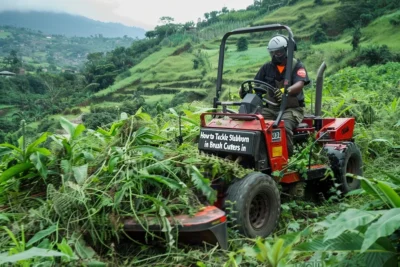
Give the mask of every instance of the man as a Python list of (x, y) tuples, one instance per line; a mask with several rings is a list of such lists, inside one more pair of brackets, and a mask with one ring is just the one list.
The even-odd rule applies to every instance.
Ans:
[[(285, 125), (288, 147), (289, 156), (293, 155), (293, 131), (304, 118), (304, 109), (305, 105), (304, 100), (303, 87), (310, 82), (304, 65), (298, 59), (293, 59), (292, 70), (286, 70), (288, 38), (279, 35), (272, 38), (268, 44), (268, 50), (271, 57), (271, 61), (264, 64), (259, 70), (255, 77), (255, 80), (259, 80), (267, 83), (279, 89), (274, 94), (270, 89), (267, 99), (273, 102), (281, 103), (283, 93), (284, 79), (286, 71), (291, 71), (291, 85), (287, 88), (288, 96), (287, 107), (283, 114), (282, 119)], [(275, 120), (277, 117), (279, 112), (280, 106), (274, 106), (270, 105), (263, 108), (262, 115), (267, 120)], [(244, 96), (240, 90), (239, 95), (243, 98)]]

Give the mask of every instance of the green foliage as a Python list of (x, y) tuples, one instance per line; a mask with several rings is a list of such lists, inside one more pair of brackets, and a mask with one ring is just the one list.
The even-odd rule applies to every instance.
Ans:
[[(63, 118), (60, 123), (66, 135), (54, 135), (47, 133), (53, 142), (48, 143), (54, 154), (48, 155), (52, 160), (46, 162), (46, 169), (53, 180), (39, 180), (40, 188), (47, 188), (46, 201), (38, 202), (31, 214), (18, 218), (19, 224), (28, 226), (26, 234), (32, 237), (24, 248), (45, 242), (48, 249), (58, 249), (64, 263), (79, 259), (85, 262), (95, 260), (97, 253), (76, 234), (85, 233), (86, 238), (108, 250), (107, 244), (116, 238), (120, 238), (124, 234), (117, 222), (128, 216), (137, 220), (147, 229), (145, 217), (155, 217), (165, 230), (165, 244), (173, 248), (176, 244), (175, 229), (167, 218), (179, 214), (192, 214), (202, 207), (199, 197), (204, 196), (210, 204), (216, 200), (216, 193), (211, 187), (211, 180), (203, 175), (204, 171), (213, 168), (213, 178), (245, 172), (239, 165), (233, 165), (218, 158), (199, 154), (193, 147), (192, 139), (184, 138), (189, 141), (178, 147), (174, 139), (178, 130), (159, 120), (153, 121), (149, 115), (139, 110), (132, 117), (125, 116), (119, 121), (115, 122), (109, 127), (100, 128), (96, 131), (86, 129), (82, 124), (76, 125)], [(0, 185), (2, 196), (0, 204), (4, 204), (11, 188), (15, 188), (16, 178), (24, 166), (17, 164), (10, 168), (5, 165), (0, 165), (0, 173), (9, 180), (1, 180)], [(199, 120), (199, 113), (186, 112), (189, 116), (184, 116), (183, 123), (185, 127), (198, 129), (198, 125), (190, 122)], [(26, 151), (32, 151), (45, 141), (43, 137), (28, 145)], [(28, 157), (25, 170), (37, 165), (32, 157)], [(9, 206), (9, 213), (18, 212), (19, 204)], [(24, 151), (5, 143), (4, 148), (13, 148), (20, 153)], [(25, 190), (25, 181), (19, 180), (21, 190)], [(5, 238), (0, 241), (2, 245), (9, 242), (10, 238)], [(191, 130), (182, 130), (183, 134), (192, 134)], [(40, 258), (28, 258), (32, 263)], [(155, 238), (152, 233), (148, 232), (149, 238)], [(171, 117), (175, 122), (170, 124), (175, 125), (176, 117)], [(26, 254), (15, 254), (22, 257)], [(21, 191), (28, 195), (29, 191)], [(55, 222), (60, 223), (56, 228)], [(38, 229), (38, 225), (45, 226)], [(12, 257), (5, 260), (11, 261)]]
[(288, 262), (288, 257), (292, 251), (293, 242), (297, 242), (296, 238), (292, 243), (285, 242), (284, 238), (279, 238), (271, 244), (268, 240), (263, 241), (262, 239), (258, 238), (255, 241), (256, 246), (252, 248), (248, 247), (243, 248), (245, 256), (255, 257), (260, 263), (267, 266), (276, 267), (281, 266)]
[(15, 73), (19, 73), (19, 69), (23, 66), (22, 65), (21, 59), (20, 59), (16, 50), (11, 50), (8, 56), (4, 58), (4, 64), (6, 68), (10, 71)]
[(320, 27), (318, 27), (311, 37), (314, 43), (318, 44), (326, 42), (328, 39), (326, 34), (322, 28)]
[(361, 37), (361, 32), (360, 27), (356, 27), (354, 30), (353, 35), (352, 42), (351, 42), (353, 50), (353, 51), (358, 49)]
[(400, 56), (396, 54), (392, 53), (386, 45), (381, 45), (383, 46), (369, 46), (365, 48), (362, 48), (356, 56), (349, 63), (350, 65), (355, 66), (359, 66), (365, 64), (368, 66), (383, 64), (390, 62), (399, 62), (400, 60)]
[(102, 127), (107, 125), (114, 121), (116, 116), (115, 113), (101, 112), (99, 113), (91, 113), (83, 115), (82, 120), (86, 127), (90, 129), (97, 129), (98, 127)]
[(390, 24), (395, 26), (399, 26), (400, 24), (400, 16), (397, 16), (389, 20)]
[(248, 41), (246, 37), (240, 37), (237, 42), (236, 45), (237, 47), (237, 51), (244, 51), (248, 50)]
[(204, 94), (200, 92), (189, 91), (185, 91), (179, 93), (174, 96), (170, 103), (170, 107), (175, 107), (183, 103), (192, 102), (198, 100), (202, 100), (205, 96)]

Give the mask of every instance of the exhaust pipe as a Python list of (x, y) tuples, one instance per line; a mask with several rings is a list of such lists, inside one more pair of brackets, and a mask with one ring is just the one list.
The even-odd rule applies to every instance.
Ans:
[(315, 106), (315, 114), (313, 114), (317, 117), (323, 115), (321, 114), (322, 102), (322, 97), (323, 79), (323, 75), (327, 67), (325, 62), (323, 62), (319, 68), (317, 74), (316, 87)]

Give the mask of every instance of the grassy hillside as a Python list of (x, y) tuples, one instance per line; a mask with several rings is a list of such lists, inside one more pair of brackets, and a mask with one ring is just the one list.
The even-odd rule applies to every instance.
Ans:
[[(224, 32), (220, 32), (215, 38), (195, 42), (190, 41), (191, 45), (190, 49), (185, 49), (178, 55), (173, 55), (174, 51), (181, 50), (184, 44), (173, 47), (164, 47), (159, 51), (152, 54), (130, 70), (131, 75), (124, 79), (120, 79), (108, 88), (97, 93), (96, 97), (107, 96), (109, 102), (116, 96), (123, 94), (131, 94), (140, 88), (145, 88), (154, 94), (158, 94), (158, 89), (175, 89), (174, 94), (178, 91), (190, 89), (203, 90), (210, 96), (214, 94), (218, 60), (219, 44)], [(317, 69), (324, 60), (328, 66), (327, 74), (333, 74), (339, 69), (347, 66), (350, 59), (354, 58), (357, 52), (352, 50), (351, 41), (353, 33), (351, 29), (332, 37), (328, 36), (327, 42), (319, 44), (314, 44), (309, 40), (322, 20), (332, 24), (334, 11), (340, 4), (338, 0), (324, 1), (322, 5), (316, 5), (313, 0), (303, 0), (294, 5), (280, 8), (264, 16), (259, 16), (247, 25), (260, 25), (278, 23), (288, 25), (292, 30), (298, 43), (299, 50), (295, 56), (304, 62), (311, 78), (315, 79)], [(253, 77), (261, 65), (270, 59), (266, 49), (266, 45), (271, 34), (255, 34), (248, 36), (249, 42), (249, 50), (242, 52), (236, 51), (236, 36), (229, 38), (224, 67), (224, 88), (234, 93), (242, 81)], [(397, 33), (399, 27), (389, 23), (390, 19), (398, 16), (399, 12), (394, 12), (380, 17), (361, 29), (362, 35), (360, 46), (363, 48), (371, 46), (387, 45), (392, 52), (396, 53), (400, 52), (400, 37)], [(193, 59), (201, 57), (205, 64), (194, 70)], [(201, 31), (206, 32), (208, 28)]]
[(0, 25), (11, 25), (16, 27), (27, 28), (34, 30), (43, 32), (47, 34), (63, 35), (71, 37), (88, 37), (100, 34), (105, 37), (117, 38), (118, 37), (128, 36), (132, 38), (143, 38), (145, 31), (144, 29), (137, 27), (132, 27), (117, 23), (108, 23), (90, 19), (82, 16), (73, 15), (65, 13), (59, 13), (39, 11), (22, 12), (16, 11), (2, 11), (0, 14)]

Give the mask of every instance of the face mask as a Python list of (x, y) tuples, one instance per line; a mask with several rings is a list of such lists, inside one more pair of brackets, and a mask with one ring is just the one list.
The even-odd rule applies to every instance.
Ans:
[(282, 55), (280, 56), (274, 55), (272, 58), (272, 62), (276, 65), (283, 65), (281, 64), (285, 63), (286, 59), (286, 55)]
[(270, 54), (272, 58), (272, 62), (277, 65), (280, 65), (284, 63), (286, 59), (286, 50), (282, 48), (282, 49), (274, 51), (271, 51)]

